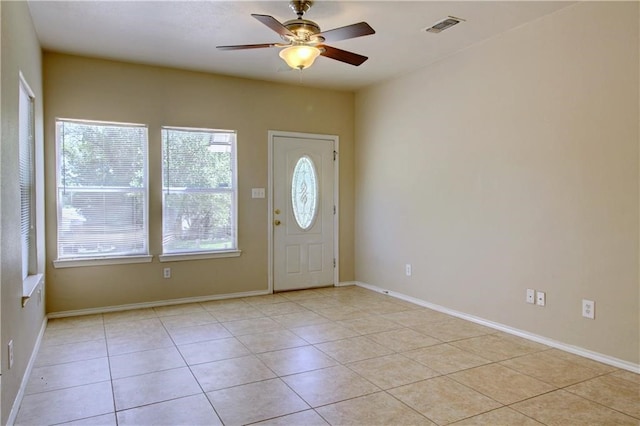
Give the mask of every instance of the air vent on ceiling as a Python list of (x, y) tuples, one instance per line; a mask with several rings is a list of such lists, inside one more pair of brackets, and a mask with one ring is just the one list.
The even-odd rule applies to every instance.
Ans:
[(464, 22), (464, 19), (458, 18), (452, 16), (448, 16), (448, 17), (436, 23), (430, 27), (424, 29), (426, 32), (435, 33), (439, 33), (461, 22)]

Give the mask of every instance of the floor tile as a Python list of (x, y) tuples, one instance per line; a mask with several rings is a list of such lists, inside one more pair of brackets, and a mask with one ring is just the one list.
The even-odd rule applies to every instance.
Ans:
[(220, 323), (210, 323), (206, 324), (172, 329), (168, 330), (169, 334), (177, 346), (180, 345), (224, 338), (232, 337), (231, 333)]
[(364, 335), (369, 334), (382, 332), (402, 328), (402, 326), (392, 321), (379, 316), (369, 316), (369, 317), (347, 320), (339, 321), (338, 323), (359, 333)]
[(377, 387), (354, 372), (343, 366), (336, 366), (288, 376), (282, 378), (286, 383), (312, 407), (316, 407), (380, 391)]
[(462, 420), (453, 424), (456, 426), (483, 426), (497, 425), (509, 426), (514, 425), (521, 426), (539, 426), (543, 424), (514, 410), (508, 407), (504, 407), (498, 409)]
[(283, 315), (298, 312), (303, 312), (308, 310), (300, 305), (296, 303), (288, 301), (278, 303), (257, 305), (257, 307), (264, 315), (268, 316), (272, 316)]
[(169, 400), (181, 397), (198, 394), (202, 392), (197, 382), (189, 369), (185, 367), (176, 369), (168, 370), (113, 380), (113, 389), (116, 407), (118, 411), (126, 409)]
[(417, 362), (398, 354), (391, 355), (374, 358), (347, 364), (347, 366), (382, 389), (387, 389), (400, 386), (434, 377), (440, 374)]
[(397, 312), (405, 311), (414, 308), (410, 308), (404, 305), (398, 304), (391, 301), (383, 300), (385, 301), (373, 302), (359, 308), (365, 312), (377, 315), (382, 315)]
[(117, 426), (116, 416), (115, 413), (110, 413), (102, 415), (86, 418), (58, 424), (60, 426)]
[[(595, 371), (600, 374), (604, 374), (613, 372), (617, 370), (617, 368), (610, 365), (604, 364), (600, 362), (557, 349), (553, 348), (545, 352), (547, 355), (551, 355), (573, 363), (590, 369)], [(635, 376), (640, 377), (640, 374)]]
[(108, 351), (111, 356), (154, 349), (170, 347), (174, 346), (174, 343), (166, 332), (156, 332), (147, 334), (109, 338), (107, 340)]
[(300, 327), (324, 323), (330, 322), (328, 319), (314, 312), (310, 311), (304, 311), (288, 314), (275, 316), (271, 317), (283, 327), (291, 329), (292, 328)]
[(121, 411), (117, 412), (118, 423), (120, 426), (125, 425), (137, 426), (144, 425), (188, 425), (192, 426), (201, 425), (222, 425), (222, 424), (210, 403), (204, 394), (195, 395)]
[(638, 425), (638, 420), (563, 390), (559, 390), (518, 403), (510, 407), (549, 426), (586, 425)]
[(368, 425), (372, 426), (377, 425), (383, 426), (390, 425), (436, 425), (425, 417), (415, 411), (388, 394), (382, 392), (372, 394), (317, 408), (316, 411), (326, 419), (333, 425)]
[(109, 363), (107, 357), (93, 359), (49, 366), (39, 367), (33, 368), (26, 390), (26, 394), (30, 394), (77, 386), (106, 381), (110, 381)]
[(390, 354), (394, 352), (390, 349), (378, 344), (364, 336), (329, 342), (314, 345), (319, 349), (338, 361), (342, 363), (347, 363), (376, 357)]
[(635, 383), (610, 375), (598, 377), (566, 388), (567, 392), (568, 391), (590, 400), (612, 408), (634, 417), (640, 419), (640, 383)]
[(555, 387), (526, 375), (517, 372), (501, 365), (495, 364), (491, 364), (458, 372), (450, 375), (450, 378), (494, 399), (503, 404), (507, 405), (557, 389)]
[(612, 376), (629, 381), (630, 381), (636, 384), (640, 385), (640, 374), (636, 373), (633, 373), (629, 371), (621, 370), (619, 370), (612, 373), (611, 374)]
[(106, 324), (118, 322), (126, 322), (144, 319), (157, 318), (157, 314), (153, 308), (144, 308), (142, 309), (137, 309), (120, 311), (105, 313), (103, 315), (104, 323)]
[(126, 337), (135, 337), (154, 334), (161, 334), (166, 335), (166, 329), (159, 318), (153, 317), (155, 318), (148, 318), (126, 321), (109, 322), (104, 326), (107, 339)]
[(316, 313), (328, 319), (333, 321), (337, 321), (364, 318), (372, 315), (354, 307), (341, 305), (339, 306), (315, 310)]
[(548, 349), (547, 346), (516, 337), (500, 334), (491, 334), (452, 342), (450, 344), (466, 351), (474, 353), (482, 357), (492, 361), (500, 361)]
[(563, 387), (593, 378), (599, 375), (596, 371), (563, 359), (545, 352), (539, 352), (508, 360), (501, 362), (501, 364), (508, 367), (521, 372), (558, 387)]
[(272, 351), (308, 345), (308, 342), (307, 342), (288, 330), (282, 329), (263, 333), (238, 336), (238, 340), (242, 342), (248, 349), (254, 353), (259, 353)]
[(207, 393), (209, 399), (225, 425), (238, 425), (256, 422), (305, 410), (310, 407), (285, 384), (278, 378), (220, 390)]
[(325, 323), (295, 328), (291, 329), (295, 334), (312, 344), (313, 344), (342, 339), (360, 335), (358, 332), (333, 322), (329, 322)]
[(165, 328), (170, 331), (178, 328), (189, 327), (213, 323), (218, 322), (211, 313), (204, 311), (206, 312), (199, 312), (161, 317), (160, 319)]
[(496, 331), (483, 326), (456, 318), (452, 318), (443, 321), (435, 322), (420, 326), (413, 327), (416, 331), (421, 332), (445, 342), (453, 341), (495, 333)]
[(403, 328), (390, 331), (366, 335), (367, 337), (373, 341), (397, 352), (403, 352), (430, 346), (442, 343), (442, 342), (432, 337), (423, 334), (409, 328)]
[(431, 420), (441, 425), (453, 422), (501, 407), (501, 404), (446, 377), (435, 378), (389, 390), (390, 393)]
[(127, 377), (155, 372), (165, 370), (183, 367), (186, 365), (179, 351), (174, 347), (163, 348), (120, 355), (110, 357), (111, 374), (113, 379), (117, 379)]
[(249, 350), (240, 342), (235, 338), (230, 338), (226, 339), (221, 339), (179, 346), (178, 348), (188, 365), (193, 365), (202, 363), (243, 356), (250, 354)]
[(264, 305), (277, 303), (288, 302), (288, 299), (287, 299), (281, 295), (277, 294), (269, 294), (263, 295), (246, 297), (239, 299), (250, 305), (255, 306), (260, 306)]
[(335, 298), (324, 296), (318, 297), (300, 300), (296, 302), (307, 309), (314, 311), (341, 306), (341, 302)]
[(213, 308), (205, 306), (206, 309), (220, 322), (236, 321), (263, 317), (264, 315), (260, 310), (255, 307), (245, 303), (244, 306), (238, 305), (226, 305), (218, 306)]
[(104, 326), (103, 318), (102, 314), (95, 314), (93, 315), (89, 315), (75, 316), (60, 318), (54, 318), (48, 319), (47, 324), (47, 330), (84, 327), (100, 326)]
[(312, 346), (304, 346), (295, 348), (259, 354), (258, 357), (279, 376), (284, 376), (333, 366), (338, 365), (336, 361), (325, 354), (321, 351)]
[(266, 365), (253, 355), (248, 356), (217, 361), (209, 363), (199, 364), (191, 367), (191, 370), (205, 392), (212, 391), (234, 386), (275, 378), (275, 375)]
[(98, 383), (24, 396), (16, 421), (15, 425), (36, 425), (62, 423), (78, 419), (83, 419), (114, 412), (111, 383), (107, 382)]
[(447, 344), (441, 344), (402, 353), (409, 358), (413, 359), (442, 374), (447, 374), (466, 369), (483, 365), (489, 363), (489, 361), (481, 357)]
[(253, 424), (253, 426), (305, 426), (327, 426), (328, 424), (322, 417), (313, 410), (307, 410), (296, 413), (267, 420)]
[(187, 303), (183, 304), (178, 304), (163, 306), (155, 307), (153, 308), (157, 316), (159, 317), (190, 314), (200, 313), (205, 311), (203, 307), (198, 303)]
[(420, 309), (397, 312), (383, 315), (384, 318), (391, 320), (401, 325), (408, 327), (422, 327), (430, 323), (442, 321), (453, 318), (446, 314), (429, 309), (424, 308)]
[(261, 318), (256, 318), (233, 321), (222, 323), (229, 332), (235, 336), (247, 335), (248, 334), (263, 333), (280, 329), (282, 328), (279, 324), (269, 317), (259, 317)]
[(284, 297), (289, 300), (294, 301), (298, 301), (311, 298), (318, 297), (323, 297), (324, 295), (323, 293), (315, 289), (310, 289), (306, 290), (301, 290), (279, 293)]
[(93, 359), (107, 356), (106, 339), (102, 338), (103, 339), (85, 341), (76, 343), (72, 343), (61, 345), (55, 345), (41, 346), (35, 361), (34, 367), (38, 367), (65, 363), (69, 362)]
[(41, 346), (60, 345), (83, 342), (87, 341), (105, 339), (105, 330), (103, 325), (96, 325), (95, 326), (71, 328), (47, 329), (44, 333)]

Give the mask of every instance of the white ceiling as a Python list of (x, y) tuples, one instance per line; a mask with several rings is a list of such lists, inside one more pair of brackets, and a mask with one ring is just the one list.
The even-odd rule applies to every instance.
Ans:
[[(282, 22), (296, 17), (285, 1), (28, 1), (38, 37), (44, 49), (87, 56), (163, 66), (264, 80), (298, 84), (301, 78), (303, 84), (316, 87), (355, 90), (420, 68), (460, 50), (567, 6), (570, 2), (536, 1), (345, 1), (317, 0), (305, 18), (317, 22), (324, 31), (366, 20), (376, 31), (374, 35), (331, 43), (335, 47), (368, 56), (369, 60), (359, 67), (320, 57), (312, 67), (302, 72), (288, 70), (275, 48), (234, 51), (219, 51), (214, 46), (277, 42), (282, 41), (277, 34), (250, 16), (251, 13), (271, 15)], [(449, 15), (467, 20), (439, 34), (426, 33), (422, 30)]]

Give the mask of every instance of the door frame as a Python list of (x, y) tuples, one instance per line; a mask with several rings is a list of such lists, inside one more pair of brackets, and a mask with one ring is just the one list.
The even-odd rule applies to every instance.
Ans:
[(333, 201), (336, 211), (334, 215), (333, 222), (334, 235), (333, 236), (333, 255), (335, 260), (334, 275), (334, 286), (339, 286), (339, 216), (340, 212), (339, 205), (339, 136), (335, 135), (330, 135), (268, 130), (268, 185), (267, 190), (268, 212), (267, 224), (268, 228), (268, 291), (271, 295), (274, 291), (274, 229), (273, 225), (274, 217), (273, 204), (274, 182), (273, 183), (274, 138), (279, 137), (289, 137), (306, 139), (329, 140), (333, 141), (334, 151), (334, 176)]

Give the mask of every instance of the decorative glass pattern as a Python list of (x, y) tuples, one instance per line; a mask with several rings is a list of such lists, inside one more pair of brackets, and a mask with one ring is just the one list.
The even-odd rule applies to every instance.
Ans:
[(304, 230), (310, 229), (313, 224), (317, 214), (318, 202), (318, 192), (317, 175), (316, 170), (312, 161), (309, 157), (305, 155), (298, 160), (293, 171), (291, 194), (293, 211), (295, 219), (299, 227)]

